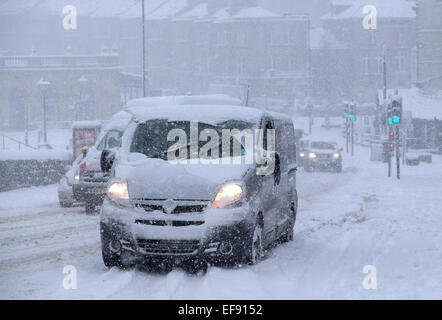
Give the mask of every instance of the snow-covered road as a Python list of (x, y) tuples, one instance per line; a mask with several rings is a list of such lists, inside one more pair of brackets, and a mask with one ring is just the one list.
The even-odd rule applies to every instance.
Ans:
[[(279, 299), (337, 298), (358, 299), (401, 298), (405, 299), (442, 298), (442, 212), (440, 202), (442, 198), (442, 158), (435, 156), (433, 164), (422, 164), (418, 167), (404, 167), (402, 181), (386, 177), (386, 165), (369, 162), (369, 150), (359, 147), (354, 158), (345, 155), (343, 174), (300, 172), (298, 182), (300, 205), (294, 241), (271, 250), (264, 261), (257, 265), (234, 269), (210, 268), (205, 276), (191, 276), (178, 269), (166, 274), (148, 273), (142, 270), (122, 271), (115, 269), (107, 270), (102, 263), (99, 241), (98, 217), (85, 215), (83, 208), (63, 209), (58, 206), (55, 186), (27, 189), (0, 193), (0, 298), (87, 299), (109, 298), (138, 299)], [(65, 290), (62, 284), (64, 275), (62, 271), (67, 264), (77, 268), (78, 286), (77, 290)], [(374, 265), (377, 271), (377, 290), (365, 290), (362, 285), (365, 275), (362, 268), (367, 265)]]

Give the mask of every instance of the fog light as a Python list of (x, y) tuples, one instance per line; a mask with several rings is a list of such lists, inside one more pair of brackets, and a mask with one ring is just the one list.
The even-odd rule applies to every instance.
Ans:
[(220, 244), (219, 250), (221, 254), (226, 255), (231, 254), (233, 250), (233, 246), (228, 242), (224, 242)]
[(120, 241), (118, 240), (112, 240), (110, 243), (109, 247), (113, 254), (114, 253), (120, 253), (121, 251), (122, 246)]

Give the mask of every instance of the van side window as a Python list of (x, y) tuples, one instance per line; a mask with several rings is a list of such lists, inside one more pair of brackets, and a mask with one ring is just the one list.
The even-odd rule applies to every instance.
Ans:
[(282, 172), (283, 172), (287, 171), (288, 165), (288, 145), (287, 134), (285, 126), (285, 122), (281, 121), (275, 121), (276, 133), (276, 150), (280, 155), (280, 163)]
[(295, 164), (296, 162), (297, 149), (296, 146), (296, 138), (293, 123), (291, 122), (286, 122), (285, 125), (285, 134), (287, 138), (288, 148), (288, 163), (291, 164)]
[[(264, 135), (263, 140), (263, 146), (264, 150), (270, 151), (268, 150), (267, 135), (267, 130), (275, 129), (271, 121), (267, 120), (266, 121), (266, 122), (263, 134)], [(277, 144), (276, 140), (275, 143)]]
[(106, 136), (104, 136), (101, 140), (98, 146), (97, 145), (97, 150), (99, 151), (103, 151), (105, 148), (106, 140)]
[(106, 139), (107, 148), (110, 149), (112, 149), (119, 148), (121, 144), (121, 135), (119, 131), (113, 130), (108, 133)]

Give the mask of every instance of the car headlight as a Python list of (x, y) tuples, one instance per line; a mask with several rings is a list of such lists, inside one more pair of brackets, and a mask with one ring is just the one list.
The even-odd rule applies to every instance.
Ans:
[(108, 188), (108, 195), (113, 199), (123, 200), (127, 200), (129, 199), (129, 195), (127, 185), (127, 183), (121, 182), (113, 182)]
[(235, 183), (231, 183), (223, 186), (218, 193), (215, 198), (213, 205), (214, 208), (218, 208), (225, 207), (232, 204), (237, 201), (242, 197), (243, 193), (243, 189), (241, 185)]
[(340, 154), (339, 153), (335, 153), (334, 152), (333, 157), (336, 159), (340, 158)]
[(315, 153), (309, 153), (309, 158), (312, 159), (316, 158), (317, 157)]
[(305, 157), (305, 153), (301, 152), (300, 155), (300, 157)]
[(126, 182), (116, 181), (111, 183), (107, 189), (107, 196), (114, 202), (121, 205), (129, 206), (130, 204), (129, 197), (128, 186)]
[(76, 182), (80, 181), (80, 170), (77, 170), (74, 176), (74, 181)]

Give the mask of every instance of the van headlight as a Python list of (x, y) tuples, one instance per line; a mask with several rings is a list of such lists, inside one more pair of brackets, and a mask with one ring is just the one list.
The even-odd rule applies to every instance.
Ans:
[(118, 204), (125, 205), (129, 205), (129, 197), (128, 186), (126, 182), (116, 181), (115, 181), (111, 183), (107, 189), (107, 194), (110, 199)]
[(340, 154), (339, 153), (335, 153), (334, 152), (333, 157), (336, 159), (340, 158)]
[(309, 157), (310, 159), (314, 159), (318, 156), (314, 153), (309, 153)]
[(220, 189), (215, 198), (212, 205), (215, 208), (220, 208), (225, 207), (234, 203), (243, 197), (243, 187), (239, 184), (234, 183), (230, 183), (225, 185)]

